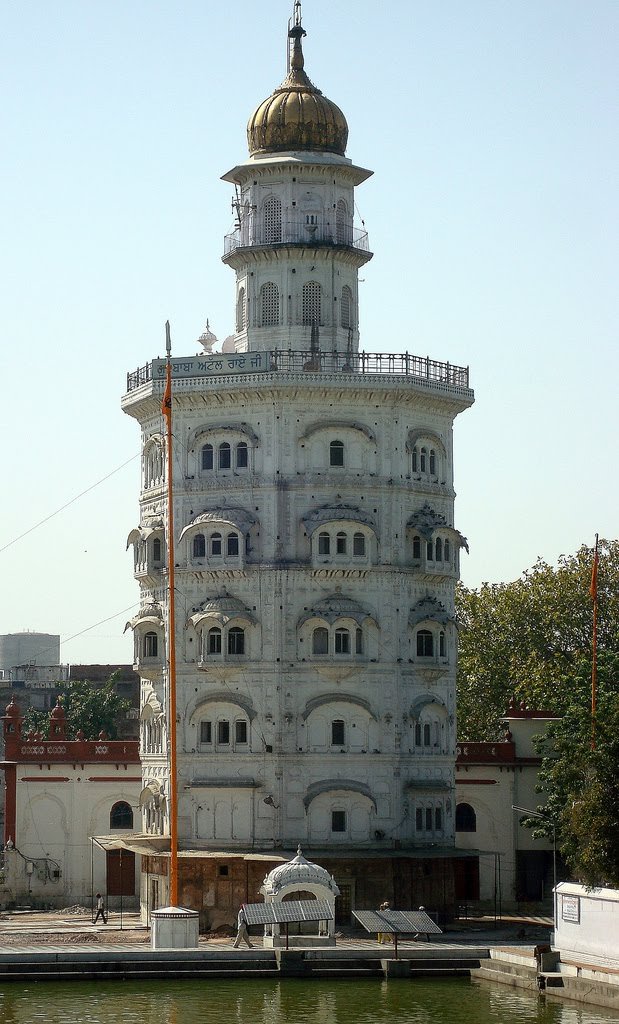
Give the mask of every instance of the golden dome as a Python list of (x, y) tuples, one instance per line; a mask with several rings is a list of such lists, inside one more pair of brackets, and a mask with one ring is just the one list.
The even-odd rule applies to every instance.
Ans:
[(338, 106), (323, 95), (312, 83), (305, 72), (301, 40), (306, 34), (299, 21), (290, 28), (288, 35), (292, 43), (289, 72), (279, 88), (258, 106), (248, 122), (247, 131), (249, 152), (320, 151), (344, 155), (348, 136), (348, 126), (344, 115)]

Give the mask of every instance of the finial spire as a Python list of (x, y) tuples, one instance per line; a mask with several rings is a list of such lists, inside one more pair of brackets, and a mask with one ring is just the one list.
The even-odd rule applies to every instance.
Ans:
[(302, 71), (304, 67), (304, 59), (302, 49), (301, 38), (307, 34), (302, 26), (301, 0), (295, 0), (293, 14), (288, 23), (288, 52), (287, 71)]

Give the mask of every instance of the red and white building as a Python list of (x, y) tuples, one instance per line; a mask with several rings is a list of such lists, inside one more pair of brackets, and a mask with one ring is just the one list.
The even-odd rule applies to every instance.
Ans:
[(51, 712), (47, 739), (40, 733), (23, 733), (20, 709), (12, 698), (2, 719), (6, 759), (0, 764), (5, 776), (5, 820), (4, 825), (5, 875), (4, 900), (20, 904), (42, 904), (54, 907), (88, 903), (92, 893), (105, 892), (111, 906), (122, 898), (129, 903), (138, 891), (139, 864), (134, 853), (127, 849), (106, 849), (106, 844), (95, 837), (110, 836), (119, 839), (133, 832), (141, 788), (138, 740), (109, 740), (103, 732), (97, 740), (87, 740), (80, 734), (74, 739), (67, 739), (65, 712), (58, 703)]

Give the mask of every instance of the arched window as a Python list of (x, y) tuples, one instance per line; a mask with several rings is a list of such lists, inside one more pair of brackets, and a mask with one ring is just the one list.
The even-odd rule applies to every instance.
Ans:
[(312, 636), (312, 653), (315, 655), (324, 655), (328, 654), (328, 630), (323, 627), (319, 627), (314, 630)]
[(330, 443), (329, 455), (330, 453), (330, 466), (335, 467), (344, 467), (344, 443), (338, 440), (335, 440)]
[(443, 561), (443, 544), (442, 540), (439, 536), (435, 542), (435, 561)]
[(431, 744), (431, 728), (429, 723), (424, 723), (423, 728), (423, 745), (428, 748)]
[(232, 627), (228, 633), (228, 655), (243, 655), (245, 652), (245, 634), (243, 629), (239, 627)]
[(416, 641), (417, 647), (417, 657), (433, 657), (434, 653), (434, 640), (432, 632), (426, 629), (420, 629), (417, 633), (417, 637)]
[(213, 627), (208, 631), (207, 646), (207, 653), (210, 655), (218, 655), (222, 653), (222, 630), (218, 627)]
[(415, 447), (412, 452), (412, 472), (417, 474), (418, 470), (419, 455), (417, 447)]
[(262, 327), (279, 325), (280, 320), (280, 311), (279, 292), (277, 286), (272, 282), (268, 282), (262, 285), (260, 292), (260, 307), (261, 325)]
[(442, 630), (439, 634), (439, 657), (446, 657), (446, 651), (445, 634)]
[(158, 654), (158, 637), (156, 633), (151, 631), (144, 634), (143, 649), (143, 656), (146, 658), (155, 658)]
[(302, 323), (305, 325), (321, 325), (321, 287), (318, 282), (310, 281), (303, 285), (302, 292)]
[(456, 806), (455, 825), (456, 832), (476, 832), (476, 814), (472, 806), (467, 803), (461, 803)]
[(318, 541), (318, 551), (319, 555), (330, 555), (330, 538), (329, 533), (323, 532), (319, 534)]
[(210, 554), (213, 556), (222, 556), (222, 536), (220, 532), (216, 532), (211, 535), (210, 542)]
[(133, 829), (133, 812), (130, 804), (124, 801), (119, 801), (112, 806), (110, 813), (110, 829)]
[(366, 540), (364, 534), (358, 532), (353, 535), (353, 556), (358, 557), (363, 557), (366, 553)]
[(413, 538), (413, 559), (421, 560), (421, 539), (418, 535)]
[(227, 469), (231, 468), (231, 445), (227, 442), (222, 442), (219, 447), (219, 469)]
[(239, 552), (239, 538), (238, 534), (234, 533), (230, 533), (227, 537), (227, 556), (238, 556)]
[(338, 532), (336, 536), (336, 554), (346, 554), (347, 546), (347, 536), (345, 532)]
[(239, 442), (236, 447), (236, 468), (247, 468), (248, 464), (248, 446), (246, 442)]
[(439, 805), (435, 809), (435, 830), (439, 831), (443, 829), (442, 809)]
[(347, 285), (342, 288), (341, 298), (340, 313), (341, 326), (344, 328), (349, 328), (353, 327), (352, 316), (352, 293), (350, 288)]
[(334, 720), (331, 724), (331, 744), (337, 746), (341, 746), (345, 745), (345, 722), (342, 720)]
[(210, 444), (206, 444), (202, 447), (201, 456), (201, 462), (202, 470), (205, 471), (213, 470), (214, 466), (213, 446)]
[(162, 548), (161, 539), (155, 538), (153, 541), (153, 561), (157, 562), (161, 561), (162, 555)]
[(432, 476), (436, 475), (436, 454), (434, 449), (430, 449), (429, 456), (429, 472)]
[(350, 232), (348, 212), (348, 206), (344, 199), (340, 199), (337, 204), (336, 209), (336, 244), (350, 244)]
[(448, 539), (444, 539), (444, 559), (446, 562), (450, 562), (450, 543)]
[(263, 209), (263, 243), (268, 244), (281, 242), (282, 238), (282, 210), (281, 201), (278, 197), (272, 196), (265, 201)]
[(335, 654), (343, 655), (347, 655), (351, 653), (350, 644), (350, 633), (348, 629), (339, 627), (335, 631)]
[(355, 654), (359, 655), (363, 654), (363, 630), (359, 627), (357, 627), (355, 635)]
[(421, 474), (427, 472), (427, 449), (423, 446), (420, 451), (420, 455), (419, 466)]
[(434, 561), (433, 552), (433, 543), (431, 539), (426, 542), (426, 557), (428, 561)]
[(200, 534), (195, 535), (193, 541), (193, 558), (203, 558), (206, 554), (206, 543), (204, 534), (198, 533)]
[(246, 327), (246, 296), (245, 287), (240, 287), (237, 298), (236, 317), (236, 330), (238, 334), (244, 331)]

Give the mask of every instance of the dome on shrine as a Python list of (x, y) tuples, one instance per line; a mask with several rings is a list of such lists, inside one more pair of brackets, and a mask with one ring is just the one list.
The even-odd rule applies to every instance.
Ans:
[(301, 890), (311, 890), (312, 886), (318, 886), (328, 889), (335, 895), (339, 895), (339, 890), (333, 878), (327, 870), (308, 860), (303, 856), (299, 845), (296, 857), (274, 868), (265, 878), (260, 891), (265, 895), (276, 895), (285, 888), (292, 886)]
[(344, 155), (348, 137), (348, 127), (345, 116), (339, 107), (314, 86), (304, 70), (304, 58), (302, 48), (302, 37), (307, 34), (301, 25), (299, 12), (288, 34), (291, 49), (288, 74), (280, 86), (258, 106), (250, 118), (247, 127), (249, 154), (264, 152), (317, 151)]

